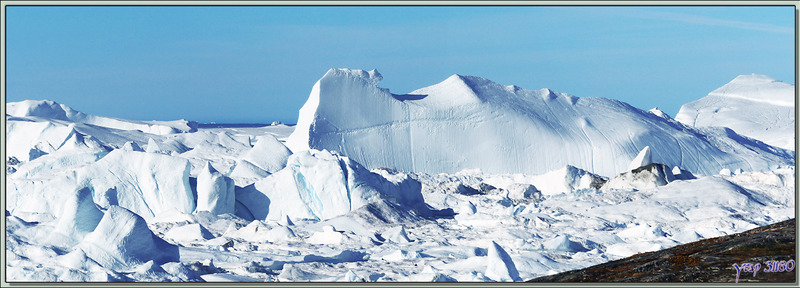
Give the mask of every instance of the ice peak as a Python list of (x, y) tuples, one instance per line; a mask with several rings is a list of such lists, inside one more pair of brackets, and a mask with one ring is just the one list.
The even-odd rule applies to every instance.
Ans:
[(430, 105), (444, 107), (449, 107), (453, 106), (481, 102), (475, 88), (477, 83), (488, 80), (478, 77), (455, 74), (437, 84), (416, 90), (410, 93), (416, 95), (427, 95), (425, 103)]
[(466, 84), (464, 81), (465, 79), (463, 75), (458, 74), (454, 74), (452, 75), (443, 81), (441, 82), (443, 83), (447, 82), (458, 81), (465, 84), (466, 86)]
[(639, 153), (631, 162), (629, 165), (628, 170), (633, 170), (640, 167), (645, 166), (652, 163), (652, 157), (651, 150), (650, 146), (645, 146)]
[(496, 281), (521, 281), (518, 270), (509, 254), (499, 245), (494, 241), (492, 241), (488, 249), (487, 262), (487, 267), (485, 273), (486, 276)]
[[(509, 86), (504, 86), (497, 83), (491, 80), (481, 77), (476, 76), (464, 75), (455, 74), (461, 82), (476, 94), (485, 96), (489, 94), (495, 94), (499, 91), (507, 91)], [(520, 90), (521, 88), (513, 85), (512, 90)]]
[(148, 153), (156, 153), (161, 150), (161, 149), (158, 144), (153, 138), (149, 138), (148, 141), (148, 143), (145, 150)]
[(470, 76), (466, 76), (457, 74), (453, 74), (453, 75), (449, 77), (437, 85), (441, 85), (460, 86), (467, 89), (472, 90), (474, 94), (474, 84), (470, 83), (474, 80), (469, 78), (475, 78), (477, 77)]
[(671, 117), (667, 114), (661, 110), (657, 107), (655, 107), (647, 111), (659, 117), (667, 119), (671, 119)]

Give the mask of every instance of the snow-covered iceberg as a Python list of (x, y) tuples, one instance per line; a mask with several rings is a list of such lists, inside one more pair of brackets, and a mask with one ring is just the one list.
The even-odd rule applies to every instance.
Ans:
[(6, 108), (6, 114), (15, 117), (29, 117), (46, 118), (67, 121), (123, 130), (139, 130), (143, 132), (161, 135), (184, 132), (192, 132), (197, 130), (197, 122), (183, 120), (167, 121), (140, 121), (121, 119), (92, 115), (77, 111), (65, 105), (47, 100), (23, 100), (25, 101), (7, 103)]
[(8, 201), (7, 209), (16, 213), (61, 213), (62, 202), (69, 201), (70, 193), (58, 193), (58, 191), (71, 189), (76, 191), (87, 187), (92, 192), (93, 201), (104, 208), (114, 205), (119, 205), (148, 220), (159, 213), (171, 209), (186, 213), (193, 213), (196, 203), (189, 181), (190, 164), (186, 159), (158, 154), (116, 149), (95, 162), (57, 175), (51, 178), (41, 179), (33, 177), (27, 178), (21, 173), (15, 173), (13, 181), (8, 181)]
[(76, 248), (81, 249), (90, 258), (104, 267), (119, 270), (126, 270), (149, 261), (154, 261), (160, 264), (177, 261), (179, 257), (178, 247), (167, 242), (153, 234), (144, 219), (128, 210), (118, 206), (110, 206), (97, 226)]
[(235, 202), (234, 181), (215, 170), (208, 162), (198, 176), (196, 189), (197, 197), (196, 211), (208, 211), (213, 214), (234, 213)]
[(773, 146), (794, 150), (795, 144), (795, 86), (764, 75), (751, 74), (753, 75), (740, 75), (725, 85), (711, 92), (705, 97), (682, 106), (675, 119), (680, 122), (693, 127), (722, 126), (730, 128), (740, 134), (757, 139)]
[(337, 151), (370, 169), (384, 167), (402, 171), (434, 173), (452, 173), (466, 169), (477, 169), (489, 173), (515, 173), (540, 174), (570, 165), (608, 177), (626, 171), (630, 162), (647, 145), (653, 150), (652, 161), (680, 167), (699, 174), (711, 175), (723, 168), (750, 170), (767, 170), (779, 163), (793, 165), (793, 153), (740, 137), (733, 139), (725, 132), (694, 129), (619, 101), (602, 98), (581, 98), (547, 89), (528, 90), (513, 86), (504, 86), (480, 77), (455, 75), (438, 84), (420, 89), (405, 95), (397, 95), (377, 86), (382, 77), (377, 71), (331, 69), (315, 84), (307, 101), (300, 110), (297, 127), (287, 140), (287, 146), (295, 153), (312, 148)]
[(326, 220), (350, 212), (371, 203), (386, 199), (410, 209), (425, 211), (425, 204), (421, 194), (421, 185), (412, 179), (387, 179), (372, 173), (357, 163), (349, 159), (324, 150), (320, 151), (313, 149), (290, 155), (286, 167), (253, 184), (236, 190), (236, 200), (246, 208), (247, 212), (240, 211), (239, 215), (250, 216), (258, 220), (281, 220), (288, 216), (294, 219), (305, 219)]

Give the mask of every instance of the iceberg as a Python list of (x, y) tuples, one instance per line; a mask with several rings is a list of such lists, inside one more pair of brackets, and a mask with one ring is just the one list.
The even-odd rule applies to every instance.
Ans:
[(241, 160), (246, 161), (269, 173), (273, 173), (284, 168), (286, 165), (287, 160), (291, 153), (286, 147), (273, 136), (268, 134), (256, 138), (257, 140), (256, 144), (249, 150), (245, 153)]
[(739, 134), (759, 140), (770, 145), (791, 150), (795, 150), (795, 86), (764, 75), (751, 74), (739, 76), (723, 86), (711, 92), (705, 97), (682, 106), (675, 118), (677, 121), (692, 127), (725, 126), (735, 131)]
[(486, 276), (496, 281), (520, 281), (522, 280), (512, 259), (508, 253), (493, 240), (488, 250), (487, 261)]
[(143, 218), (128, 210), (118, 206), (110, 206), (93, 232), (89, 233), (76, 248), (84, 251), (87, 256), (106, 268), (117, 270), (129, 270), (135, 266), (140, 265), (153, 260), (158, 263), (174, 262), (179, 259), (178, 247), (168, 243), (151, 232)]
[(398, 179), (386, 179), (367, 170), (356, 162), (325, 150), (321, 151), (311, 149), (289, 156), (286, 167), (253, 184), (236, 191), (236, 198), (250, 213), (256, 220), (272, 220), (279, 221), (287, 216), (293, 219), (305, 219), (326, 220), (352, 211), (371, 203), (386, 199), (410, 209), (423, 211), (427, 209), (421, 194), (421, 184), (408, 178)]
[(47, 100), (23, 100), (25, 101), (7, 103), (6, 108), (6, 114), (15, 117), (28, 117), (43, 118), (87, 124), (122, 130), (138, 130), (147, 133), (162, 135), (185, 132), (193, 132), (197, 131), (197, 122), (183, 120), (167, 121), (138, 121), (105, 117), (92, 115), (77, 111), (65, 105)]
[[(479, 169), (483, 172), (496, 174), (507, 173), (542, 174), (569, 165), (582, 168), (599, 175), (610, 176), (626, 171), (631, 160), (646, 146), (660, 153), (652, 155), (652, 162), (682, 167), (694, 173), (711, 176), (725, 166), (750, 171), (771, 169), (777, 163), (794, 164), (793, 153), (754, 141), (730, 140), (732, 135), (691, 128), (677, 122), (631, 106), (623, 102), (604, 98), (577, 97), (547, 89), (528, 90), (513, 86), (504, 86), (480, 77), (453, 75), (442, 82), (404, 95), (398, 95), (376, 85), (383, 78), (376, 70), (331, 69), (314, 85), (307, 101), (300, 110), (296, 130), (287, 138), (286, 145), (295, 153), (310, 149), (336, 151), (371, 169), (383, 167), (405, 172), (452, 173), (468, 169)], [(753, 149), (753, 155), (739, 152)]]
[(234, 181), (218, 172), (210, 163), (207, 163), (200, 173), (197, 178), (197, 202), (196, 211), (208, 211), (215, 215), (227, 213), (234, 214), (235, 202)]

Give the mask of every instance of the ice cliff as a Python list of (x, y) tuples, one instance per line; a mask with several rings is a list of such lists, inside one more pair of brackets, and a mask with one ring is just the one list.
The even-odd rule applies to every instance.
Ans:
[(606, 176), (612, 176), (627, 170), (629, 162), (647, 145), (652, 151), (652, 161), (682, 168), (698, 174), (712, 175), (724, 168), (750, 170), (768, 170), (778, 162), (793, 166), (793, 152), (773, 147), (724, 129), (696, 129), (612, 99), (579, 97), (546, 89), (528, 90), (513, 86), (504, 86), (480, 77), (453, 75), (442, 82), (404, 95), (397, 95), (377, 86), (382, 77), (376, 70), (331, 69), (314, 85), (307, 101), (300, 110), (297, 127), (287, 140), (287, 146), (296, 153), (310, 148), (336, 151), (369, 168), (385, 167), (397, 170), (433, 173), (451, 173), (467, 169), (477, 169), (489, 173), (514, 173), (541, 174), (570, 165)]

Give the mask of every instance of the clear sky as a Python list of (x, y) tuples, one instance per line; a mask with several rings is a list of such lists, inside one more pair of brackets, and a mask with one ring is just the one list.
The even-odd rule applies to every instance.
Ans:
[(46, 98), (90, 114), (138, 120), (169, 120), (180, 119), (224, 123), (296, 123), (298, 111), (307, 98), (314, 83), (330, 68), (377, 69), (385, 78), (379, 85), (398, 95), (440, 82), (453, 74), (480, 76), (504, 85), (515, 85), (528, 89), (548, 88), (580, 97), (601, 97), (617, 99), (646, 110), (657, 106), (674, 117), (682, 104), (701, 98), (741, 74), (761, 73), (794, 84), (794, 7), (340, 7), (7, 7), (7, 102)]

